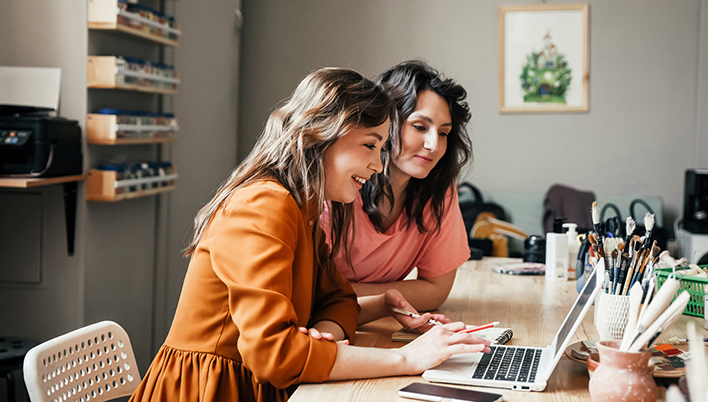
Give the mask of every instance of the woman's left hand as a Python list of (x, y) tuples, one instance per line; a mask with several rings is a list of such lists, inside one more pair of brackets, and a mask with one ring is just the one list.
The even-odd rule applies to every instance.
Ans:
[[(299, 331), (305, 334), (308, 334), (315, 339), (323, 339), (331, 341), (335, 340), (334, 339), (334, 334), (327, 332), (321, 332), (315, 327), (309, 329), (305, 327), (298, 327)], [(349, 339), (344, 339), (342, 340), (336, 342), (347, 345), (349, 344)]]
[(397, 289), (388, 289), (384, 295), (384, 301), (388, 310), (393, 317), (406, 328), (414, 329), (422, 333), (426, 332), (436, 325), (430, 323), (430, 320), (434, 320), (439, 322), (442, 324), (446, 324), (452, 322), (445, 315), (441, 314), (423, 313), (417, 318), (410, 317), (393, 311), (394, 308), (399, 308), (414, 313), (419, 314), (413, 307), (402, 295)]

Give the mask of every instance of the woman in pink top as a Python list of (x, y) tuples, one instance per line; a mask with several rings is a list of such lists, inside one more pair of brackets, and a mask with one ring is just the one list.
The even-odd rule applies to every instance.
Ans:
[[(365, 182), (354, 203), (355, 223), (353, 243), (349, 255), (344, 251), (338, 254), (335, 261), (344, 275), (352, 284), (359, 297), (379, 294), (390, 288), (399, 290), (412, 306), (421, 311), (436, 310), (447, 298), (455, 278), (457, 268), (470, 257), (467, 236), (459, 207), (455, 182), (462, 166), (472, 157), (471, 143), (465, 128), (470, 116), (464, 88), (452, 80), (444, 78), (434, 69), (422, 61), (407, 61), (395, 66), (380, 74), (375, 80), (384, 86), (396, 104), (399, 114), (398, 121), (391, 124), (390, 141), (386, 148), (384, 172)], [(326, 232), (330, 232), (329, 210), (325, 210), (321, 221)], [(417, 267), (417, 279), (402, 280)]]

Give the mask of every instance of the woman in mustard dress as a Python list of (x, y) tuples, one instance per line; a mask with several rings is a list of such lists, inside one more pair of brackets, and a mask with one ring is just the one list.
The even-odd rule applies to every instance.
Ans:
[[(440, 363), (453, 354), (488, 351), (488, 343), (472, 335), (455, 333), (465, 325), (459, 322), (435, 326), (413, 342), (399, 349), (380, 349), (351, 346), (357, 325), (396, 307), (413, 309), (397, 291), (358, 300), (350, 285), (333, 264), (332, 257), (337, 250), (330, 251), (317, 221), (325, 200), (329, 205), (336, 248), (345, 243), (352, 224), (351, 204), (360, 188), (371, 176), (382, 171), (381, 149), (388, 137), (389, 121), (395, 121), (395, 109), (381, 88), (352, 70), (327, 68), (309, 74), (281, 107), (271, 114), (262, 135), (250, 154), (222, 185), (213, 199), (197, 214), (193, 239), (185, 252), (191, 259), (170, 332), (130, 401), (286, 401), (288, 388), (300, 383), (399, 375), (414, 375)], [(418, 320), (394, 314), (406, 327), (419, 327), (435, 316), (425, 313)]]

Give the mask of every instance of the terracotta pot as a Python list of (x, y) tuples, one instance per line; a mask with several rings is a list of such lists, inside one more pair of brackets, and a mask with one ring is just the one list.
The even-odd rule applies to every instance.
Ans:
[(600, 356), (600, 364), (594, 372), (589, 383), (589, 391), (594, 402), (626, 401), (637, 402), (655, 402), (659, 392), (648, 368), (651, 352), (623, 352), (618, 350), (621, 341), (602, 341), (597, 344)]

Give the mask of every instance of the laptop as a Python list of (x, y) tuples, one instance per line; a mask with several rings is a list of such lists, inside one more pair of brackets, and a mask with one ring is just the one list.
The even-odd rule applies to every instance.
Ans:
[(601, 264), (597, 264), (599, 268), (591, 274), (556, 335), (551, 344), (543, 348), (505, 345), (491, 345), (491, 353), (475, 353), (454, 355), (440, 365), (423, 373), (423, 377), (428, 381), (491, 387), (527, 391), (543, 391), (550, 376), (601, 288), (602, 281), (598, 280), (597, 275), (602, 275), (604, 270)]

